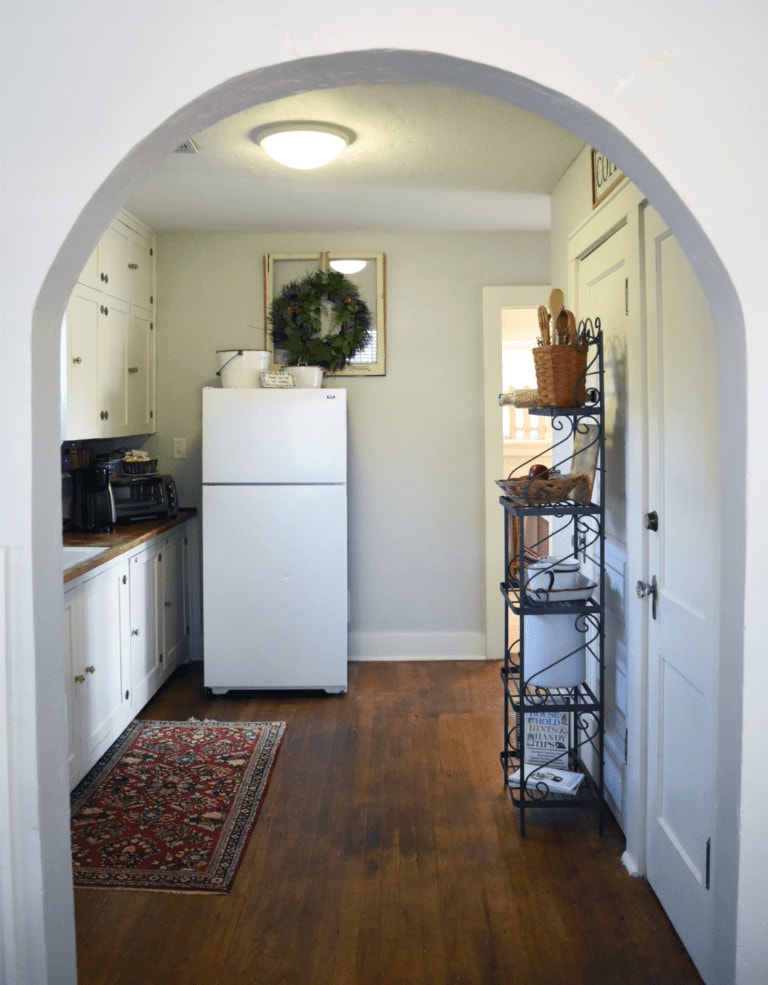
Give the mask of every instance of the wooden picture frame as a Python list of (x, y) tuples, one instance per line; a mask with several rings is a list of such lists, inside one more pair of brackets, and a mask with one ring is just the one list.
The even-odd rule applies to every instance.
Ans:
[(592, 148), (591, 155), (592, 189), (592, 205), (593, 209), (606, 199), (618, 186), (626, 176), (618, 167), (597, 149)]

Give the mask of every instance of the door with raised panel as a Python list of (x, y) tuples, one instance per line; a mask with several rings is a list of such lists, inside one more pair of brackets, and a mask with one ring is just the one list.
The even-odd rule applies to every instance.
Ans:
[(648, 760), (647, 871), (649, 880), (705, 981), (711, 964), (712, 893), (711, 885), (716, 779), (717, 684), (719, 641), (719, 484), (720, 480), (718, 352), (714, 324), (705, 295), (681, 249), (658, 215), (649, 207), (645, 219), (645, 251), (648, 364), (648, 508), (658, 514), (657, 529), (648, 531), (648, 570), (642, 575), (647, 584), (656, 577), (657, 596), (633, 603), (646, 606), (648, 633)]
[(628, 654), (628, 638), (625, 593), (627, 555), (626, 516), (626, 451), (629, 439), (627, 349), (628, 228), (624, 223), (576, 263), (578, 317), (600, 318), (603, 335), (604, 370), (603, 401), (605, 410), (606, 498), (605, 585), (605, 661), (604, 678), (605, 700), (605, 785), (610, 804), (620, 823), (624, 828), (626, 769)]

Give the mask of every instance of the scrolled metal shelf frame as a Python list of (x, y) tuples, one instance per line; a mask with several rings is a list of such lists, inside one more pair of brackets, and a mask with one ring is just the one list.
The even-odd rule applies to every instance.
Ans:
[[(596, 458), (595, 473), (588, 501), (535, 502), (500, 496), (505, 522), (505, 550), (504, 579), (500, 586), (505, 605), (505, 651), (501, 675), (504, 691), (504, 747), (499, 757), (513, 806), (519, 809), (521, 834), (525, 836), (527, 810), (535, 808), (585, 808), (595, 810), (602, 834), (604, 806), (604, 665), (605, 533), (604, 470), (605, 452), (602, 335), (599, 318), (581, 322), (578, 333), (589, 349), (585, 383), (588, 403), (581, 407), (564, 409), (532, 408), (531, 413), (552, 416), (552, 470), (568, 474), (574, 439), (579, 438), (582, 453), (592, 449)], [(568, 769), (584, 774), (581, 784), (574, 796), (565, 794), (543, 781), (510, 786), (509, 779), (518, 768), (523, 779), (532, 767), (526, 764), (524, 740), (526, 715), (555, 710), (569, 712)], [(528, 616), (533, 615), (572, 615), (578, 635), (583, 635), (586, 672), (584, 681), (574, 686), (541, 687), (536, 680), (580, 651), (582, 646), (555, 654), (546, 666), (529, 675), (525, 667), (525, 623)], [(593, 566), (597, 584), (594, 597), (578, 601), (556, 602), (533, 600), (527, 596), (518, 573), (525, 571), (527, 560), (539, 554), (553, 554), (548, 548), (555, 541), (563, 545), (570, 536), (571, 549), (562, 557), (578, 557)], [(551, 525), (544, 538), (526, 546), (523, 528), (525, 519), (532, 516), (548, 517)], [(537, 459), (536, 455), (516, 468), (507, 479), (522, 479)], [(537, 771), (559, 766), (563, 752), (558, 750), (548, 763), (536, 764)], [(515, 640), (509, 632), (509, 612), (518, 617), (519, 635)], [(511, 548), (509, 532), (511, 523), (517, 523), (516, 551)]]

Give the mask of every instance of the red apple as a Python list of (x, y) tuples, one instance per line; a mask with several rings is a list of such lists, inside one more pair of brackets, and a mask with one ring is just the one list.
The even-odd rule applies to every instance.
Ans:
[(529, 479), (547, 479), (549, 476), (549, 470), (544, 464), (533, 464), (529, 470)]

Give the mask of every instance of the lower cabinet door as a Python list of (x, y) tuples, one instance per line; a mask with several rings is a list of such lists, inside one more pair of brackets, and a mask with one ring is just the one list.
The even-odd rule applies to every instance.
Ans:
[(124, 628), (127, 624), (128, 608), (128, 582), (126, 565), (115, 565), (80, 582), (65, 595), (66, 635), (69, 664), (70, 774), (75, 783), (89, 770), (131, 719), (127, 678), (127, 659)]
[(164, 539), (158, 554), (158, 629), (160, 641), (159, 656), (162, 678), (167, 679), (185, 655), (187, 635), (186, 600), (186, 538), (184, 529), (179, 528)]
[(159, 670), (156, 609), (157, 587), (157, 548), (153, 546), (130, 557), (130, 651), (131, 705), (134, 713), (138, 712), (154, 694), (158, 686)]
[(68, 731), (69, 737), (68, 764), (71, 785), (74, 786), (82, 776), (84, 757), (80, 725), (80, 689), (85, 682), (85, 677), (80, 654), (82, 633), (80, 590), (78, 585), (66, 591), (64, 595), (65, 643), (67, 686)]

